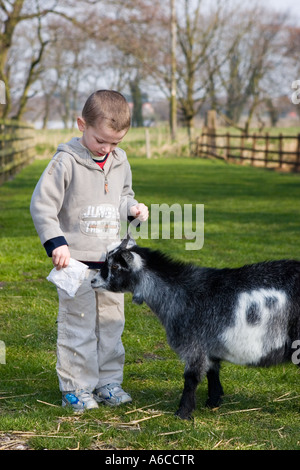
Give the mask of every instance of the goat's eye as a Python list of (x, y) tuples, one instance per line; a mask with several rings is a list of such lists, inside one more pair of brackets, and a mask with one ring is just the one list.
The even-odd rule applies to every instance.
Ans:
[(116, 264), (114, 264), (110, 267), (114, 270), (115, 270), (119, 268), (120, 267)]

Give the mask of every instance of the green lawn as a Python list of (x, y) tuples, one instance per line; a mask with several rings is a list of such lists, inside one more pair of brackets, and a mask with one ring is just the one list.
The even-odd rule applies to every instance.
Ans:
[[(123, 337), (126, 353), (124, 388), (133, 396), (133, 404), (113, 409), (104, 406), (78, 416), (60, 406), (61, 399), (55, 370), (55, 359), (57, 296), (54, 286), (45, 279), (52, 267), (36, 235), (29, 212), (29, 204), (33, 189), (46, 164), (46, 160), (40, 160), (25, 169), (13, 180), (0, 187), (0, 254), (1, 258), (0, 289), (0, 340), (6, 345), (6, 364), (0, 364), (0, 450), (24, 442), (32, 449), (145, 449), (153, 450), (240, 449), (300, 449), (299, 391), (299, 370), (291, 364), (268, 369), (246, 368), (224, 363), (220, 374), (225, 392), (224, 404), (214, 411), (204, 408), (207, 390), (206, 380), (199, 386), (197, 394), (197, 408), (192, 422), (182, 421), (174, 416), (183, 386), (183, 365), (167, 345), (164, 330), (146, 305), (138, 306), (131, 303), (131, 296), (126, 294), (126, 327)], [(236, 266), (268, 259), (300, 258), (300, 175), (279, 173), (247, 167), (236, 166), (213, 161), (181, 158), (153, 159), (133, 158), (131, 162), (135, 192), (138, 199), (147, 204), (205, 204), (205, 239), (203, 248), (198, 251), (185, 251), (186, 240), (139, 240), (139, 244), (163, 250), (176, 258), (214, 267)]]

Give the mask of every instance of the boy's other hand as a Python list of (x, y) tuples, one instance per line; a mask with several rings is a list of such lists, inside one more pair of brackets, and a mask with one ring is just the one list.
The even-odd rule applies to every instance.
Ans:
[(140, 203), (135, 206), (133, 206), (130, 208), (130, 212), (132, 216), (139, 219), (139, 220), (143, 222), (147, 220), (149, 216), (149, 214), (148, 207), (143, 204), (144, 203)]
[(62, 245), (62, 246), (55, 248), (52, 253), (52, 261), (57, 270), (59, 270), (68, 266), (70, 259), (70, 253), (69, 249), (67, 245)]

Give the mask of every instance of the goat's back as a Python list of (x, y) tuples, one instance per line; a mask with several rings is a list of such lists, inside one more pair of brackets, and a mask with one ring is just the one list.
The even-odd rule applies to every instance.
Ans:
[(162, 282), (159, 286), (163, 300), (156, 312), (165, 326), (170, 344), (183, 358), (193, 350), (196, 355), (197, 347), (206, 349), (209, 357), (216, 359), (223, 359), (240, 364), (267, 365), (281, 362), (291, 357), (291, 344), (300, 337), (300, 262), (292, 260), (269, 261), (236, 268), (219, 269), (198, 267), (194, 265), (175, 262), (159, 252), (138, 248), (132, 249), (141, 255), (145, 263), (145, 269), (155, 274)]
[(206, 320), (205, 325), (208, 331), (212, 329), (213, 323), (215, 334), (211, 335), (211, 340), (209, 346), (211, 350), (210, 355), (217, 358), (221, 358), (238, 364), (269, 365), (282, 362), (291, 358), (293, 342), (300, 337), (300, 262), (291, 260), (280, 260), (249, 265), (235, 269), (207, 270), (206, 275), (206, 281), (197, 291), (196, 295), (198, 299), (203, 298), (205, 287)]

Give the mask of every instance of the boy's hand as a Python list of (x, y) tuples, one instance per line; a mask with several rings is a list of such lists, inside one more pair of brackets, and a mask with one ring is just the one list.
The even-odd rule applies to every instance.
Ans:
[(68, 266), (70, 259), (70, 253), (69, 249), (67, 245), (63, 245), (54, 249), (52, 253), (52, 261), (57, 270), (59, 270)]
[(139, 220), (143, 222), (147, 220), (149, 216), (149, 214), (148, 207), (143, 204), (144, 203), (140, 203), (135, 206), (133, 206), (130, 208), (130, 212), (132, 216), (139, 219)]

